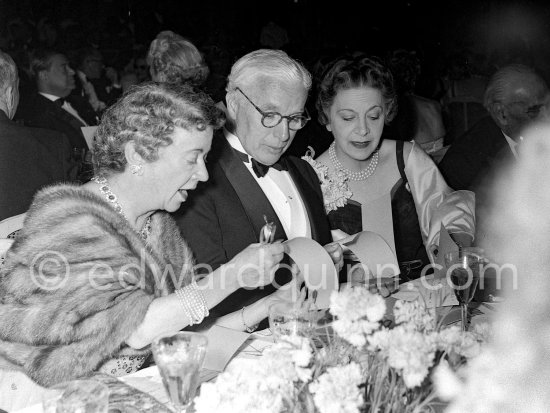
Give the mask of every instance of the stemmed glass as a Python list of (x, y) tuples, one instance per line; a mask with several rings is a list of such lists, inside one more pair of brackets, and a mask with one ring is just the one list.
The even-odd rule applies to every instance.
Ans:
[(194, 332), (179, 332), (179, 333), (157, 337), (153, 342), (151, 346), (155, 362), (158, 367), (165, 388), (170, 398), (172, 404), (177, 412), (185, 412), (187, 408), (191, 405), (199, 384), (199, 375), (206, 352), (208, 341), (206, 336), (202, 334)]
[(313, 318), (313, 314), (308, 307), (292, 302), (283, 301), (270, 305), (268, 312), (268, 316), (270, 329), (276, 341), (283, 336), (302, 336), (311, 338), (315, 329), (315, 324)]
[(461, 308), (461, 319), (462, 331), (467, 331), (468, 325), (468, 306), (473, 297), (478, 286), (483, 267), (486, 262), (483, 249), (476, 247), (464, 247), (456, 251), (445, 254), (445, 262), (447, 269), (447, 279), (454, 291)]

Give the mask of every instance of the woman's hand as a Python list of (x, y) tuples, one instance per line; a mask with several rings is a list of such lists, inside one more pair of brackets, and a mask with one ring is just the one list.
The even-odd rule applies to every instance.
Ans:
[(298, 274), (296, 274), (290, 282), (284, 285), (268, 296), (264, 297), (263, 307), (264, 309), (263, 318), (268, 317), (269, 307), (274, 304), (283, 301), (288, 302), (294, 302), (298, 308), (304, 305), (306, 293), (306, 288), (302, 287), (303, 283), (303, 277)]
[(239, 288), (255, 288), (266, 285), (272, 282), (276, 271), (280, 262), (284, 256), (285, 251), (285, 246), (280, 240), (271, 244), (251, 244), (237, 255), (230, 261), (222, 267), (226, 273), (234, 275)]
[(395, 292), (399, 290), (399, 286), (397, 278), (377, 278), (372, 276), (365, 265), (354, 265), (348, 275), (348, 282), (346, 287), (361, 286), (368, 288), (371, 293), (380, 295), (385, 299)]

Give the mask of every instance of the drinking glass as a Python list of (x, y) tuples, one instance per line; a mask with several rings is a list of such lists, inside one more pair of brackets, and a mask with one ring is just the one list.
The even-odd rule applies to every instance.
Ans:
[(176, 411), (183, 412), (190, 406), (197, 390), (199, 383), (199, 375), (206, 352), (208, 341), (206, 336), (202, 334), (194, 332), (181, 332), (171, 335), (166, 335), (158, 337), (153, 341), (151, 346), (155, 362), (158, 367), (164, 386), (173, 405)]
[(108, 406), (109, 392), (108, 387), (104, 384), (94, 380), (76, 380), (65, 382), (52, 387), (45, 393), (42, 404), (44, 413), (108, 413)]
[(483, 267), (486, 263), (483, 249), (475, 247), (465, 247), (457, 251), (450, 252), (445, 255), (445, 262), (447, 269), (447, 276), (448, 281), (453, 289), (461, 308), (461, 319), (462, 331), (467, 331), (468, 315), (468, 306), (473, 297), (478, 286)]
[(293, 302), (280, 302), (270, 305), (268, 315), (270, 329), (276, 341), (282, 336), (288, 335), (292, 336), (297, 335), (311, 338), (315, 331), (316, 324), (314, 320), (314, 315), (317, 311), (312, 311), (306, 306), (301, 306)]

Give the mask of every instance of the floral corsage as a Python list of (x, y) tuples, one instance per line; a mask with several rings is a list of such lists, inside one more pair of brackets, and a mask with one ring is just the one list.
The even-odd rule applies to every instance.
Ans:
[(301, 158), (310, 164), (318, 175), (322, 191), (326, 213), (344, 206), (353, 194), (349, 188), (347, 175), (342, 171), (338, 170), (332, 176), (329, 174), (328, 167), (318, 162), (313, 159), (314, 152), (310, 150)]

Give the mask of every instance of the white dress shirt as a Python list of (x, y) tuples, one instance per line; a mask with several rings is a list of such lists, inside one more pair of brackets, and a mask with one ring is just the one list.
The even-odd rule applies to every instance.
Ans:
[[(311, 228), (307, 212), (302, 199), (288, 171), (279, 171), (270, 167), (267, 173), (264, 177), (257, 177), (252, 168), (251, 162), (245, 162), (244, 164), (257, 182), (271, 204), (283, 226), (283, 228), (289, 240), (296, 237), (311, 237)], [(238, 137), (224, 129), (225, 136), (230, 145), (235, 149), (243, 153), (247, 154)]]
[[(89, 126), (79, 115), (77, 111), (73, 108), (67, 100), (64, 100), (64, 104), (60, 107), (76, 118), (84, 125), (81, 126)], [(39, 92), (41, 95), (50, 100), (54, 102), (59, 99), (60, 99), (60, 97), (53, 95), (40, 92)]]

